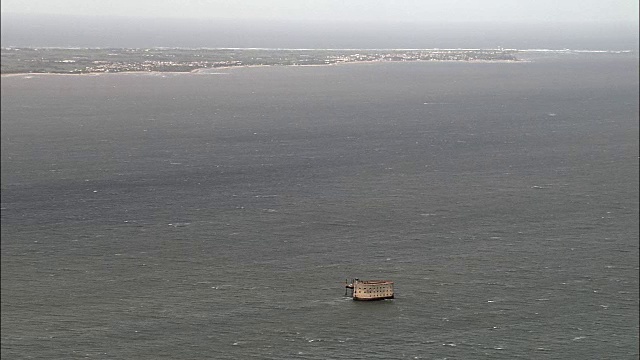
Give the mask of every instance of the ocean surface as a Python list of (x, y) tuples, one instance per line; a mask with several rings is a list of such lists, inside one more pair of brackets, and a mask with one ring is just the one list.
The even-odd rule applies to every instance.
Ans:
[[(543, 359), (638, 359), (639, 259), (638, 54), (533, 55), (530, 62), (504, 63), (410, 62), (307, 67), (226, 68), (198, 74), (21, 75), (1, 78), (1, 357), (9, 359)], [(379, 302), (355, 302), (343, 295), (345, 278), (394, 280), (397, 298)]]

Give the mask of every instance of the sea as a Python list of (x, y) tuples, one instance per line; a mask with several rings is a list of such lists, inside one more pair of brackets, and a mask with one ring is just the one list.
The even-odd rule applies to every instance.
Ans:
[[(18, 75), (1, 77), (1, 353), (9, 359), (639, 359), (639, 106), (638, 53), (529, 52), (521, 62), (386, 62), (316, 66), (241, 67), (193, 73), (129, 73), (90, 75)], [(395, 283), (395, 300), (357, 302), (345, 295), (345, 279), (387, 279)]]

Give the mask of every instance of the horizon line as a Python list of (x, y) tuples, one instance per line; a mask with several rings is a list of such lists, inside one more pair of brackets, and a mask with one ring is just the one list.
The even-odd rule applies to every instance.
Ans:
[(0, 46), (1, 50), (24, 49), (49, 49), (72, 50), (101, 50), (112, 49), (135, 50), (239, 50), (260, 50), (283, 51), (355, 51), (359, 50), (374, 51), (386, 50), (395, 51), (418, 51), (427, 50), (432, 51), (436, 50), (449, 51), (482, 51), (486, 50), (501, 51), (534, 52), (572, 52), (595, 53), (627, 53), (639, 51), (636, 49), (623, 49), (619, 50), (603, 49), (574, 49), (564, 48), (560, 49), (540, 48), (531, 48), (523, 49), (498, 47), (478, 48), (442, 48), (438, 47), (434, 48), (296, 48), (274, 47), (191, 47), (169, 46), (133, 47), (108, 47), (99, 46), (95, 47), (77, 46), (13, 46)]

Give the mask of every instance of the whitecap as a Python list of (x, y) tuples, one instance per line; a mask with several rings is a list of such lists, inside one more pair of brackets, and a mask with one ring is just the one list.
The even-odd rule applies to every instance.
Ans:
[(546, 189), (546, 187), (542, 186), (534, 185), (530, 188), (537, 189)]

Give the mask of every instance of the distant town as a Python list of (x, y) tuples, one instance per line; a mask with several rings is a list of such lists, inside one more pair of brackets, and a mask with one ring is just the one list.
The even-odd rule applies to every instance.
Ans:
[(35, 48), (7, 47), (1, 49), (1, 74), (30, 73), (47, 73), (72, 74), (134, 72), (191, 72), (200, 70), (244, 66), (286, 66), (327, 65), (345, 63), (393, 61), (464, 61), (468, 62), (479, 61), (520, 61), (516, 56), (517, 50), (493, 49), (436, 49), (414, 50), (358, 50), (256, 49), (197, 49), (163, 48), (135, 49), (109, 48), (102, 49), (90, 48)]

